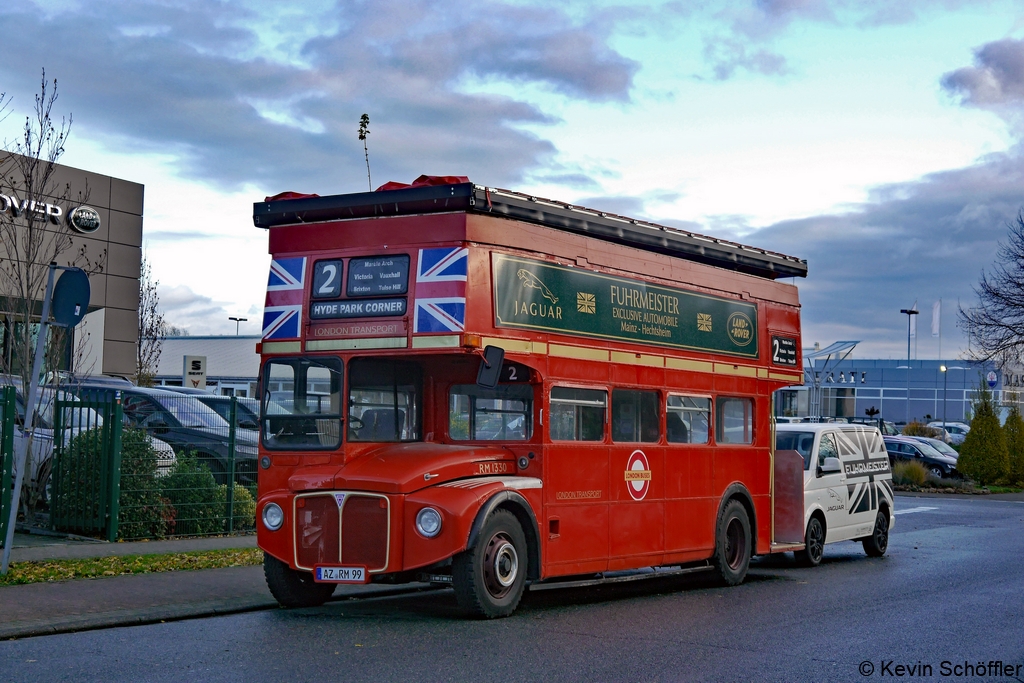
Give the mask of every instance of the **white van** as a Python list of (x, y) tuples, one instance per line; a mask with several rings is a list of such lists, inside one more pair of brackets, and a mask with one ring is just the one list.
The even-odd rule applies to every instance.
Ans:
[(808, 566), (815, 566), (821, 561), (824, 544), (847, 540), (860, 541), (869, 557), (881, 557), (887, 549), (888, 534), (894, 523), (894, 503), (890, 462), (881, 434), (876, 427), (842, 423), (808, 424), (781, 423), (776, 425), (776, 450), (795, 450), (804, 458), (805, 522), (805, 550), (798, 553), (798, 559)]

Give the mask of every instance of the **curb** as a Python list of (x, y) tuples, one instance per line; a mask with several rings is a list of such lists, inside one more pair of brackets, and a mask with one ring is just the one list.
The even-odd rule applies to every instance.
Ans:
[[(169, 605), (54, 618), (41, 621), (17, 622), (0, 626), (0, 640), (8, 640), (62, 634), (127, 626), (136, 626), (173, 621), (177, 621), (276, 609), (284, 609), (272, 598), (236, 598), (227, 600)], [(389, 597), (445, 589), (432, 585), (417, 584), (412, 586), (385, 588), (357, 593), (336, 595), (328, 600), (327, 604), (339, 602)]]

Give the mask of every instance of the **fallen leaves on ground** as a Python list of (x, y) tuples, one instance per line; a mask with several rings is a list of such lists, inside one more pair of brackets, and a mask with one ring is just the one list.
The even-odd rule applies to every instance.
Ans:
[(0, 576), (0, 586), (135, 574), (158, 572), (207, 569), (259, 565), (263, 563), (263, 552), (257, 548), (218, 550), (163, 554), (116, 556), (95, 558), (11, 563), (7, 576)]

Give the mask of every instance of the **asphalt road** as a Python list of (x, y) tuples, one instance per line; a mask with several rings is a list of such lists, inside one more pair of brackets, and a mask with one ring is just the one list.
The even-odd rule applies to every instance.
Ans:
[[(797, 568), (790, 555), (757, 560), (745, 585), (729, 589), (715, 587), (696, 577), (653, 580), (622, 586), (529, 593), (513, 618), (470, 622), (459, 617), (450, 590), (379, 599), (342, 602), (311, 610), (276, 610), (205, 619), (0, 642), (0, 677), (15, 681), (282, 681), (723, 681), (1024, 680), (1024, 504), (998, 501), (900, 497), (888, 555), (878, 560), (866, 558), (858, 543), (827, 545), (823, 564), (815, 569)], [(1011, 676), (995, 676), (990, 661), (1010, 666)], [(965, 662), (984, 671), (962, 671)], [(920, 667), (901, 672), (898, 665)]]

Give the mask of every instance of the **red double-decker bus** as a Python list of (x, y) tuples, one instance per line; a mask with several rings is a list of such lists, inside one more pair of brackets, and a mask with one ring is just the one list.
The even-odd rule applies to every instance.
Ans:
[(727, 585), (743, 581), (752, 555), (803, 547), (802, 462), (773, 453), (772, 392), (802, 381), (798, 289), (778, 279), (805, 276), (807, 263), (794, 257), (455, 179), (432, 178), (375, 192), (324, 197), (287, 195), (254, 204), (254, 223), (269, 231), (271, 264), (260, 353), (262, 358), (258, 539), (271, 592), (285, 606), (309, 606), (325, 602), (338, 583), (427, 581), (452, 584), (460, 606), (473, 615), (493, 617), (513, 613), (525, 588), (642, 567), (677, 567), (679, 571), (712, 571)]

